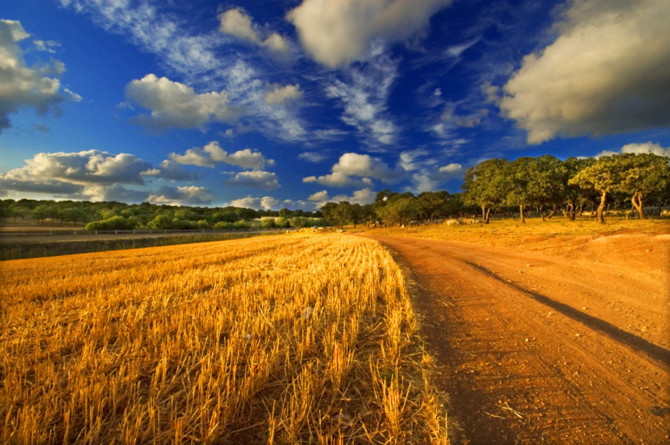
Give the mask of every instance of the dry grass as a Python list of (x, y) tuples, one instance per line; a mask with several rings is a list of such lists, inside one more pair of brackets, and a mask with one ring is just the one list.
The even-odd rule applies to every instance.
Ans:
[(573, 222), (559, 216), (545, 221), (538, 218), (529, 218), (525, 225), (517, 219), (491, 220), (490, 224), (477, 224), (450, 226), (439, 224), (403, 228), (395, 227), (370, 230), (366, 233), (381, 235), (394, 235), (447, 240), (480, 244), (490, 246), (508, 246), (530, 248), (536, 250), (547, 248), (554, 249), (558, 241), (567, 249), (581, 244), (597, 237), (630, 232), (653, 234), (670, 233), (670, 218), (660, 218), (641, 220), (628, 220), (612, 217), (606, 218), (606, 225), (600, 225), (594, 218), (582, 217)]
[(417, 339), (415, 319), (402, 274), (390, 255), (374, 241), (337, 235), (314, 236), (294, 235), (4, 262), (1, 266), (0, 318), (0, 443), (373, 443), (446, 443), (445, 414), (431, 382), (432, 363)]

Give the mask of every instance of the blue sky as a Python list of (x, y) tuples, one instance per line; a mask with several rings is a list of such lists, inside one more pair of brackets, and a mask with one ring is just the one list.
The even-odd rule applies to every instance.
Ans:
[(266, 209), (293, 208), (314, 209), (331, 199), (370, 203), (377, 191), (388, 188), (417, 193), (430, 190), (459, 191), (464, 170), (486, 158), (550, 154), (562, 158), (624, 151), (670, 153), (670, 4), (665, 0), (616, 1), (590, 0), (569, 2), (410, 0), (248, 0), (244, 1), (88, 0), (5, 0), (0, 10), (0, 194), (6, 198), (110, 200), (212, 206), (234, 205)]

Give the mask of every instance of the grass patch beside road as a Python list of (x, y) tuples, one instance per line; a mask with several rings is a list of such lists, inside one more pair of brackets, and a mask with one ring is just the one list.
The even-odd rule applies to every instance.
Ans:
[(579, 218), (575, 221), (570, 221), (564, 218), (554, 218), (543, 221), (539, 218), (529, 218), (525, 224), (515, 219), (491, 220), (490, 224), (476, 224), (449, 226), (445, 223), (403, 228), (396, 227), (375, 229), (366, 232), (371, 234), (404, 236), (464, 242), (490, 246), (515, 247), (526, 247), (536, 249), (555, 245), (558, 240), (567, 244), (578, 244), (597, 237), (627, 233), (662, 234), (670, 233), (670, 218), (658, 218), (642, 220), (626, 220), (622, 218), (609, 217), (604, 225), (600, 224), (593, 218)]

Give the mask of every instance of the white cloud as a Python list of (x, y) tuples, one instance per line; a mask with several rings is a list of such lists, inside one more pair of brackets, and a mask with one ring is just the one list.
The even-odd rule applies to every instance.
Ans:
[(276, 210), (281, 206), (286, 203), (279, 200), (275, 198), (270, 196), (258, 197), (247, 196), (247, 197), (236, 199), (231, 201), (229, 205), (234, 207), (249, 208), (253, 209)]
[[(413, 166), (411, 179), (413, 186), (407, 189), (417, 193), (428, 191), (433, 191), (437, 190), (442, 182), (461, 177), (463, 173), (463, 168), (461, 164), (457, 163), (451, 163), (438, 167), (435, 164), (433, 160), (421, 160), (413, 162)], [(417, 156), (426, 154), (423, 153), (417, 153)]]
[(313, 152), (305, 152), (298, 155), (298, 158), (312, 163), (317, 163), (321, 162), (327, 158), (323, 155), (324, 154)]
[(310, 201), (319, 202), (327, 202), (329, 198), (328, 197), (328, 192), (325, 190), (317, 192), (316, 192), (308, 197), (307, 199)]
[(650, 141), (645, 143), (632, 143), (624, 145), (618, 152), (614, 151), (606, 150), (599, 153), (594, 157), (608, 156), (620, 153), (633, 153), (635, 154), (650, 153), (662, 156), (670, 157), (670, 147), (663, 147), (659, 144)]
[(428, 174), (422, 173), (417, 173), (412, 176), (413, 188), (414, 192), (419, 193), (430, 191), (434, 191), (437, 186), (437, 182), (434, 177)]
[(366, 154), (348, 153), (344, 153), (339, 159), (337, 163), (333, 165), (330, 174), (317, 177), (312, 176), (303, 178), (303, 182), (309, 183), (316, 182), (322, 185), (336, 187), (341, 187), (366, 184), (371, 184), (371, 179), (377, 179), (387, 183), (393, 182), (401, 177), (403, 172), (399, 170), (393, 170), (385, 163), (378, 158), (374, 158)]
[(211, 141), (202, 148), (196, 147), (189, 149), (182, 155), (172, 153), (169, 155), (171, 160), (180, 164), (193, 165), (204, 167), (212, 167), (217, 163), (224, 163), (245, 168), (256, 169), (261, 169), (265, 167), (274, 165), (274, 160), (265, 158), (259, 151), (246, 148), (229, 154), (221, 148), (217, 141)]
[(304, 0), (301, 4), (287, 14), (287, 18), (295, 25), (301, 42), (306, 51), (317, 61), (331, 68), (344, 65), (365, 54), (370, 48), (372, 40), (381, 39), (391, 42), (405, 41), (428, 28), (430, 17), (441, 8), (450, 3), (450, 0)]
[(246, 11), (242, 8), (238, 7), (229, 10), (219, 15), (220, 25), (219, 30), (223, 33), (229, 34), (277, 52), (287, 52), (289, 48), (287, 41), (277, 33), (272, 33), (265, 39), (261, 39), (261, 34)]
[(154, 193), (148, 196), (147, 201), (156, 204), (179, 205), (206, 205), (211, 203), (213, 198), (206, 187), (194, 186), (186, 186), (174, 187), (164, 186)]
[(26, 160), (26, 165), (9, 171), (2, 176), (3, 180), (22, 181), (37, 183), (53, 183), (54, 181), (80, 185), (121, 183), (144, 184), (141, 173), (151, 167), (149, 163), (143, 161), (128, 153), (122, 153), (115, 155), (97, 150), (88, 150), (79, 152), (67, 153), (63, 152), (51, 153), (38, 153), (31, 159)]
[(420, 166), (416, 164), (419, 157), (424, 157), (430, 154), (430, 153), (424, 150), (419, 149), (419, 150), (406, 151), (400, 153), (398, 165), (404, 170), (408, 172), (417, 170)]
[(462, 171), (463, 169), (461, 164), (455, 163), (450, 163), (450, 164), (443, 166), (438, 169), (438, 171), (441, 175), (448, 176), (452, 176), (459, 175)]
[(361, 205), (365, 205), (374, 202), (376, 194), (369, 188), (364, 188), (359, 190), (355, 190), (351, 195), (346, 195), (342, 194), (331, 197), (329, 197), (328, 192), (324, 190), (313, 194), (308, 197), (308, 201), (314, 202), (315, 208), (320, 208), (328, 202), (338, 202), (347, 201), (352, 204), (356, 203)]
[(534, 144), (549, 140), (559, 135), (568, 136), (609, 134), (638, 131), (670, 124), (670, 59), (670, 31), (667, 0), (642, 0), (633, 2), (602, 0), (575, 1), (555, 27), (559, 32), (558, 38), (540, 52), (527, 55), (521, 67), (504, 86), (505, 95), (500, 103), (504, 115), (515, 120), (520, 127), (528, 131), (527, 141)]
[(201, 177), (197, 174), (184, 169), (181, 164), (172, 160), (165, 160), (156, 168), (152, 168), (140, 173), (144, 176), (152, 176), (173, 181), (193, 181)]
[(48, 52), (52, 54), (56, 53), (55, 47), (56, 48), (61, 46), (58, 42), (49, 40), (50, 41), (45, 41), (37, 39), (33, 40), (33, 44), (38, 51)]
[(162, 130), (173, 127), (180, 128), (193, 128), (200, 127), (210, 122), (231, 122), (236, 117), (236, 113), (228, 106), (228, 95), (225, 91), (197, 94), (193, 88), (181, 83), (172, 81), (164, 77), (159, 78), (153, 74), (147, 74), (144, 78), (131, 81), (126, 87), (126, 97), (144, 108), (151, 110), (151, 115), (137, 115), (133, 120), (138, 124), (152, 128)]
[(82, 98), (66, 89), (61, 91), (60, 79), (51, 76), (61, 76), (64, 71), (64, 64), (59, 61), (53, 61), (51, 65), (39, 69), (27, 67), (19, 43), (29, 37), (19, 21), (0, 19), (0, 134), (3, 129), (10, 128), (11, 124), (8, 116), (25, 107), (32, 108), (40, 115), (44, 115), (52, 110), (56, 115), (60, 113), (59, 104), (67, 100), (78, 102)]
[(242, 186), (270, 190), (274, 190), (279, 187), (279, 183), (276, 174), (273, 172), (258, 170), (252, 171), (245, 171), (237, 173), (224, 182), (227, 184), (235, 186)]
[(112, 154), (97, 150), (89, 150), (78, 152), (37, 153), (32, 159), (27, 159), (23, 167), (13, 169), (0, 176), (0, 188), (20, 192), (41, 193), (76, 199), (86, 199), (95, 201), (110, 200), (129, 202), (138, 202), (146, 198), (147, 193), (125, 188), (122, 184), (144, 185), (143, 175), (153, 172), (150, 164), (128, 153)]
[(335, 77), (327, 83), (325, 91), (328, 97), (341, 100), (344, 105), (344, 111), (341, 117), (342, 121), (351, 126), (355, 127), (369, 145), (388, 145), (393, 143), (397, 137), (398, 129), (387, 112), (387, 103), (391, 88), (397, 76), (397, 64), (386, 55), (381, 54), (361, 66), (349, 69), (344, 73), (345, 81)]
[(301, 98), (303, 94), (298, 85), (287, 85), (282, 87), (278, 85), (274, 85), (273, 90), (266, 93), (264, 99), (265, 103), (272, 105), (276, 105), (281, 104), (289, 100), (297, 100)]

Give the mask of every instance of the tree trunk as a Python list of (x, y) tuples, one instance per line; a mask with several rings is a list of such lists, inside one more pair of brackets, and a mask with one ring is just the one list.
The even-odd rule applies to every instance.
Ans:
[(603, 216), (606, 203), (607, 193), (606, 191), (603, 191), (601, 196), (601, 200), (597, 210), (597, 215), (598, 221), (601, 225), (605, 223), (604, 218)]
[(571, 221), (575, 221), (576, 215), (576, 209), (575, 204), (573, 201), (569, 201), (567, 204), (568, 210), (567, 215), (568, 217)]
[(482, 219), (486, 221), (488, 223), (486, 210), (486, 206), (482, 205), (481, 207), (482, 211)]
[(633, 205), (637, 211), (640, 219), (645, 219), (645, 216), (643, 208), (643, 200), (642, 193), (640, 192), (635, 192), (631, 200)]
[(551, 212), (550, 213), (547, 217), (549, 219), (550, 219), (557, 214), (558, 209), (556, 205), (554, 205)]
[(524, 205), (520, 205), (520, 214), (521, 222), (525, 224), (526, 223), (524, 211)]
[(485, 212), (485, 216), (484, 218), (485, 224), (489, 224), (491, 208), (487, 208)]

